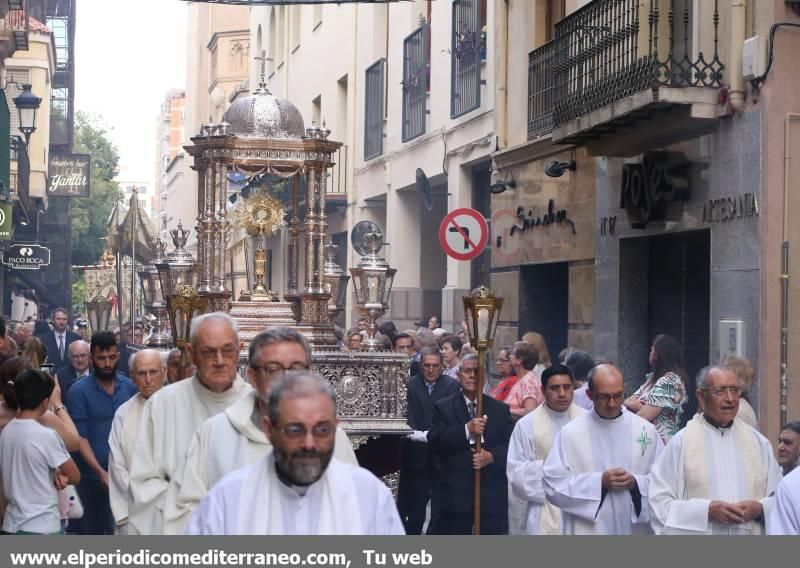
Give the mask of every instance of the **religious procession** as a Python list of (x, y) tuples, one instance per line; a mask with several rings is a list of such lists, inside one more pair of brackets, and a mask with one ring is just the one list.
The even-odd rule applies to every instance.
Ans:
[[(800, 535), (800, 358), (800, 289), (791, 283), (800, 264), (800, 233), (792, 226), (800, 159), (800, 85), (789, 55), (800, 51), (800, 3), (787, 1), (774, 10), (756, 2), (637, 0), (336, 0), (140, 0), (160, 21), (123, 9), (131, 22), (107, 38), (100, 30), (120, 15), (96, 0), (33, 0), (0, 2), (0, 48), (6, 24), (18, 40), (4, 51), (0, 128), (19, 128), (0, 168), (0, 526), (1, 535), (372, 535)], [(112, 106), (87, 84), (105, 85), (125, 59), (164, 62), (133, 100)], [(161, 43), (131, 50), (145, 26)], [(98, 38), (118, 44), (111, 65)]]

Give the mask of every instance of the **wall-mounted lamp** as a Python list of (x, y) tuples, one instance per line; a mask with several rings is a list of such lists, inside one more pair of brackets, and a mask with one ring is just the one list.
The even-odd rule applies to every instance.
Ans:
[(549, 164), (545, 169), (545, 174), (549, 177), (557, 178), (563, 176), (566, 171), (576, 171), (576, 161), (573, 160), (568, 162), (562, 162), (554, 161)]
[(514, 179), (509, 180), (500, 180), (494, 183), (490, 187), (490, 192), (495, 195), (501, 194), (508, 189), (513, 189), (516, 187), (516, 183)]

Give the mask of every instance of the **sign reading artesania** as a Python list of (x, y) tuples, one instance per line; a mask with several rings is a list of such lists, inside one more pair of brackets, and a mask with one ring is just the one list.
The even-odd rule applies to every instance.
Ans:
[(49, 248), (36, 244), (30, 244), (24, 243), (12, 245), (3, 252), (3, 256), (2, 263), (14, 269), (31, 270), (36, 270), (43, 266), (50, 265), (51, 253)]
[(50, 154), (48, 173), (49, 179), (48, 196), (79, 197), (88, 197), (90, 180), (90, 155), (82, 154)]

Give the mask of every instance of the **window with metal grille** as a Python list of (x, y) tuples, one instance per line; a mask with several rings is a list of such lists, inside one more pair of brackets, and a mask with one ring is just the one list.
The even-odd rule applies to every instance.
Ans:
[(384, 122), (385, 79), (386, 59), (381, 59), (366, 69), (366, 83), (364, 151), (364, 159), (368, 160), (383, 154)]
[(486, 33), (483, 24), (484, 13), (483, 0), (454, 0), (452, 12), (451, 65), (451, 118), (459, 117), (480, 107), (481, 72), (482, 62), (486, 57)]
[(427, 95), (430, 76), (430, 29), (429, 24), (423, 23), (418, 29), (404, 39), (403, 52), (403, 72), (402, 141), (405, 142), (415, 138), (425, 133), (427, 118)]

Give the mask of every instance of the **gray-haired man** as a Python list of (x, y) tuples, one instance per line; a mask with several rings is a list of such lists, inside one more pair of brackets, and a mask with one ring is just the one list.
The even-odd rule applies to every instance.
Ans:
[(197, 369), (193, 377), (167, 386), (151, 397), (144, 409), (134, 451), (130, 485), (133, 500), (129, 512), (129, 521), (138, 534), (163, 534), (163, 508), (169, 481), (178, 474), (195, 431), (209, 418), (221, 412), (252, 388), (237, 372), (240, 344), (237, 324), (228, 314), (216, 312), (193, 319), (189, 352)]
[[(182, 534), (189, 517), (212, 486), (228, 473), (259, 461), (273, 448), (265, 432), (263, 419), (273, 383), (286, 371), (308, 370), (311, 362), (311, 349), (305, 337), (295, 329), (275, 327), (260, 333), (250, 343), (247, 376), (254, 389), (219, 414), (204, 422), (195, 435), (187, 453), (183, 469), (171, 482), (166, 499), (164, 534)], [(336, 435), (335, 456), (343, 462), (358, 465), (353, 449), (344, 431), (337, 427)]]
[(366, 535), (405, 534), (390, 492), (383, 483), (367, 470), (341, 462), (334, 457), (336, 442), (336, 405), (333, 389), (325, 379), (307, 371), (289, 371), (272, 386), (263, 420), (265, 429), (274, 449), (258, 462), (227, 475), (211, 489), (189, 521), (186, 533), (198, 535), (237, 535), (241, 534), (278, 535), (336, 534)]

